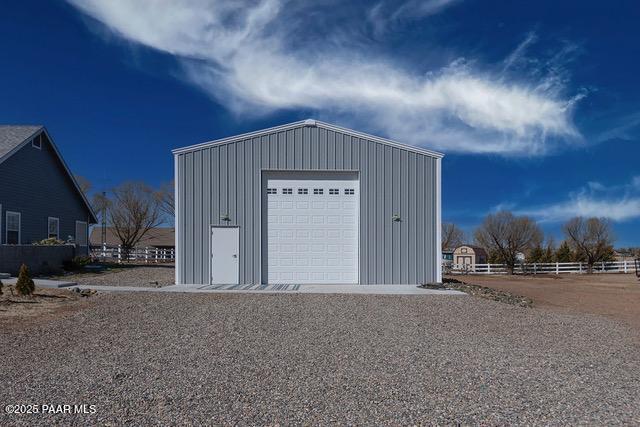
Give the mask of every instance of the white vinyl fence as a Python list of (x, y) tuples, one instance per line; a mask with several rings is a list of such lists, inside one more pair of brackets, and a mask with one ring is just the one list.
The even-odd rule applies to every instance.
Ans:
[[(569, 273), (582, 274), (588, 272), (588, 267), (586, 263), (529, 263), (516, 265), (514, 273), (519, 274), (556, 274)], [(507, 274), (508, 270), (504, 264), (475, 264), (475, 266), (464, 264), (444, 264), (443, 267), (444, 274)], [(635, 273), (635, 267), (633, 259), (626, 261), (602, 262), (596, 263), (593, 268), (593, 273)]]
[(117, 261), (115, 262), (131, 261), (151, 263), (170, 262), (175, 262), (175, 249), (167, 249), (148, 247), (130, 249), (128, 256), (119, 244), (119, 246), (104, 246), (96, 246), (91, 248), (91, 253), (92, 257), (98, 258), (104, 261)]

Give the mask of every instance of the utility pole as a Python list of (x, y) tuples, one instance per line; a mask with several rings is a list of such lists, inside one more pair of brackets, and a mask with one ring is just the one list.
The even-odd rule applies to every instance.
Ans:
[(101, 225), (101, 238), (102, 248), (104, 248), (106, 244), (106, 195), (106, 191), (103, 191), (102, 194), (103, 197), (101, 219), (102, 224)]

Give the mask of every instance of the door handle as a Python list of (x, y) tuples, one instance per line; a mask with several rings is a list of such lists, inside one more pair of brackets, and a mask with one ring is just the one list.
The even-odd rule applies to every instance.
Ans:
[(233, 258), (237, 258), (239, 256), (237, 254), (233, 254), (232, 256)]

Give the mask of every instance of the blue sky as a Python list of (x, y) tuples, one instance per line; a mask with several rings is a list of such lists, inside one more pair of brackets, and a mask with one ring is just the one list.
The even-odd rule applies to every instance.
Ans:
[(487, 213), (503, 208), (536, 217), (547, 232), (561, 239), (560, 223), (575, 215), (608, 216), (613, 222), (619, 246), (640, 245), (640, 63), (638, 59), (640, 8), (633, 0), (606, 3), (582, 1), (494, 2), (474, 0), (451, 0), (348, 2), (325, 0), (311, 2), (276, 0), (223, 2), (218, 0), (177, 0), (173, 1), (79, 0), (51, 2), (26, 0), (3, 5), (0, 15), (0, 123), (36, 123), (46, 125), (74, 172), (88, 178), (99, 191), (125, 180), (143, 180), (155, 186), (172, 179), (172, 148), (311, 117), (445, 152), (443, 170), (443, 217), (471, 231)]

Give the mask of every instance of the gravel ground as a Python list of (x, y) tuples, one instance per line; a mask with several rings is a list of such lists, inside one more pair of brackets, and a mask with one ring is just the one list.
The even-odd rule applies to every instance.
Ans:
[(175, 270), (173, 264), (158, 264), (154, 265), (134, 265), (114, 266), (100, 272), (85, 272), (65, 275), (54, 278), (62, 280), (75, 282), (79, 285), (96, 286), (120, 286), (151, 287), (155, 286), (156, 281), (158, 287), (173, 285), (175, 281)]
[(209, 424), (269, 425), (278, 424), (510, 424), (640, 424), (640, 344), (625, 327), (603, 318), (554, 313), (461, 296), (270, 295), (152, 294), (122, 293), (95, 295), (89, 307), (53, 321), (0, 328), (0, 385), (0, 404), (96, 404), (94, 415), (0, 415), (0, 425), (25, 424)]

